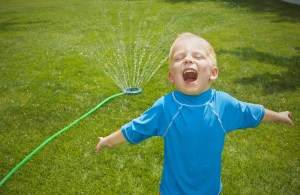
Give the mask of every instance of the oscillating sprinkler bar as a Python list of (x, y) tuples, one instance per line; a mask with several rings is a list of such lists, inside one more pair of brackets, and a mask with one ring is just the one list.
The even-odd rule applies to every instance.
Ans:
[(126, 88), (123, 90), (124, 94), (130, 95), (134, 95), (142, 93), (142, 89), (137, 87), (129, 87), (127, 88)]

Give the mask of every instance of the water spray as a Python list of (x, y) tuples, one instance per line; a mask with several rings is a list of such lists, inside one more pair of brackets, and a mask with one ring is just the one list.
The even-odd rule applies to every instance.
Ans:
[(118, 93), (107, 98), (100, 103), (95, 107), (70, 124), (53, 135), (46, 140), (30, 153), (20, 162), (2, 179), (0, 183), (0, 187), (4, 185), (11, 176), (20, 168), (31, 158), (46, 145), (54, 139), (62, 134), (78, 123), (89, 115), (91, 114), (110, 100), (114, 98), (125, 94), (126, 95), (133, 95), (140, 94), (142, 91), (142, 89), (137, 87), (130, 87), (123, 90), (123, 93)]

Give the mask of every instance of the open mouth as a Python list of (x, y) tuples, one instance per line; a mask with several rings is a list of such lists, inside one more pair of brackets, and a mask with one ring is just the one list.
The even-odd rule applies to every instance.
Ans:
[(195, 81), (196, 81), (198, 75), (196, 71), (193, 69), (187, 69), (185, 70), (184, 70), (183, 74), (183, 78), (186, 83), (191, 83)]

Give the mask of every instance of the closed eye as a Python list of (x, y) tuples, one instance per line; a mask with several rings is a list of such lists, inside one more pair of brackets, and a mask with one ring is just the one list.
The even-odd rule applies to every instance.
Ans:
[(205, 58), (201, 55), (195, 55), (194, 58), (198, 60), (201, 60)]
[(176, 62), (179, 62), (183, 60), (184, 58), (184, 56), (180, 56), (182, 55), (178, 56), (175, 56), (174, 58)]

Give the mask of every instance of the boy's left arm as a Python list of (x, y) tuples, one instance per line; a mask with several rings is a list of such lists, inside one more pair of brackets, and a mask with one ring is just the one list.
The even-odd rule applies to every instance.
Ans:
[(263, 121), (268, 122), (274, 122), (287, 123), (289, 125), (293, 125), (293, 121), (291, 119), (291, 113), (289, 111), (279, 112), (275, 112), (271, 110), (265, 109), (265, 114), (263, 120)]

